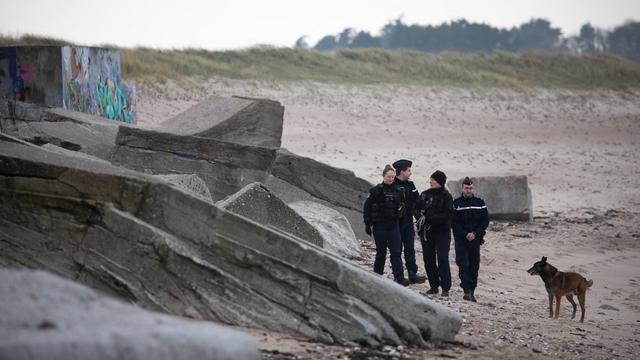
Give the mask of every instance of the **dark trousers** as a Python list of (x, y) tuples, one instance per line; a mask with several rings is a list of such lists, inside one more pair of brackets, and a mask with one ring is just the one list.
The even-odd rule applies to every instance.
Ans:
[(417, 273), (418, 269), (416, 262), (415, 255), (415, 247), (414, 243), (415, 239), (415, 232), (412, 218), (406, 218), (401, 220), (400, 225), (401, 249), (402, 247), (404, 251), (405, 265), (409, 273)]
[(421, 241), (423, 249), (423, 257), (428, 280), (431, 288), (436, 288), (441, 287), (443, 291), (449, 291), (451, 287), (451, 279), (449, 261), (448, 257), (450, 248), (451, 234), (449, 227), (445, 229), (431, 230), (426, 232)]
[(398, 221), (388, 221), (388, 222), (373, 223), (373, 235), (376, 245), (376, 255), (374, 265), (374, 272), (383, 275), (386, 260), (387, 248), (389, 248), (392, 271), (395, 278), (403, 276), (403, 272), (401, 254), (401, 245), (399, 224)]
[(461, 286), (465, 292), (470, 292), (474, 291), (477, 285), (478, 274), (480, 263), (480, 239), (477, 238), (472, 241), (468, 241), (465, 236), (460, 238), (456, 237), (455, 240), (456, 262), (459, 269), (459, 277), (461, 281)]

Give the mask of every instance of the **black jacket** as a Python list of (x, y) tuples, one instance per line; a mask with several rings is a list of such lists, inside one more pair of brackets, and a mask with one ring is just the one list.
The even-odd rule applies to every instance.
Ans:
[(441, 187), (442, 188), (431, 188), (422, 192), (415, 208), (415, 215), (417, 220), (422, 215), (424, 215), (426, 219), (425, 225), (432, 231), (449, 230), (453, 210), (452, 205), (453, 201), (450, 193), (446, 189)]
[(489, 223), (488, 211), (484, 201), (480, 198), (474, 196), (467, 198), (461, 196), (453, 201), (454, 213), (452, 223), (452, 229), (455, 238), (465, 238), (468, 233), (473, 232), (477, 238), (482, 239), (484, 236)]
[(401, 190), (394, 184), (388, 185), (381, 183), (370, 189), (368, 196), (364, 204), (363, 215), (365, 224), (370, 225), (381, 222), (394, 221), (398, 221), (400, 217), (404, 214), (404, 204)]
[(409, 180), (403, 181), (395, 177), (394, 184), (399, 188), (402, 193), (404, 193), (405, 213), (404, 219), (411, 221), (413, 216), (415, 207), (419, 198), (419, 194), (413, 182)]

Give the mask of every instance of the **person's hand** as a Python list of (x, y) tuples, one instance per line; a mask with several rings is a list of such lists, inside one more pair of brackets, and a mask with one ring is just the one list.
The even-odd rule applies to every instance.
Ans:
[(475, 234), (473, 232), (469, 232), (471, 233), (468, 233), (466, 237), (467, 239), (467, 240), (471, 241), (475, 240)]
[(423, 215), (421, 215), (420, 218), (417, 219), (416, 223), (416, 227), (419, 232), (421, 231), (424, 226), (424, 225), (426, 221), (426, 217)]
[(372, 234), (371, 226), (369, 224), (365, 224), (365, 231), (367, 235), (371, 236)]

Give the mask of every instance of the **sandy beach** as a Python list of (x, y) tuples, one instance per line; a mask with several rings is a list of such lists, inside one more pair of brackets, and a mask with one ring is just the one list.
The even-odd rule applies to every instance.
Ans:
[[(347, 168), (373, 183), (379, 182), (382, 167), (402, 157), (414, 160), (412, 179), (420, 191), (425, 190), (429, 175), (438, 168), (454, 180), (464, 176), (507, 175), (527, 175), (533, 196), (534, 221), (529, 223), (491, 222), (482, 254), (477, 303), (463, 302), (453, 246), (450, 253), (453, 288), (449, 299), (433, 298), (460, 312), (465, 322), (457, 338), (459, 343), (428, 350), (398, 348), (362, 349), (313, 343), (287, 335), (247, 329), (260, 342), (266, 358), (411, 358), (434, 357), (467, 359), (476, 358), (550, 358), (573, 359), (635, 358), (640, 350), (640, 114), (640, 91), (530, 89), (521, 91), (500, 89), (469, 89), (384, 85), (338, 85), (315, 83), (281, 83), (219, 79), (195, 79), (179, 83), (137, 83), (139, 126), (150, 128), (210, 96), (242, 96), (270, 98), (281, 102), (285, 107), (283, 146), (294, 152), (338, 167)], [(561, 270), (578, 272), (595, 283), (588, 292), (585, 323), (570, 318), (572, 306), (563, 298), (559, 320), (548, 318), (547, 296), (541, 279), (525, 271), (542, 256)], [(426, 285), (411, 285), (412, 290), (425, 294)], [(424, 274), (419, 243), (417, 247), (420, 270)], [(373, 255), (373, 241), (362, 244)], [(363, 267), (371, 270), (372, 260), (360, 262)]]

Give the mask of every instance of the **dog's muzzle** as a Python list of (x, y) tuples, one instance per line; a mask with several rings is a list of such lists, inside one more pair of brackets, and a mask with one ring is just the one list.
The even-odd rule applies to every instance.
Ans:
[(537, 275), (538, 273), (535, 268), (536, 267), (533, 267), (528, 270), (526, 271), (531, 275)]

